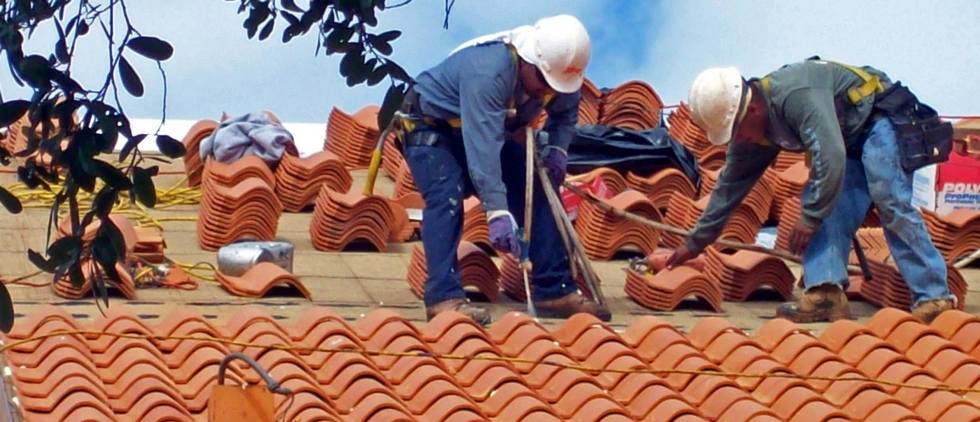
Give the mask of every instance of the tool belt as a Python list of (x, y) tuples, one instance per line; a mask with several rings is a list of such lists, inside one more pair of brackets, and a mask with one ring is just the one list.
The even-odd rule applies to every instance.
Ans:
[(890, 120), (895, 129), (901, 164), (905, 171), (912, 172), (922, 167), (947, 161), (952, 150), (953, 127), (951, 123), (942, 121), (937, 112), (931, 107), (919, 101), (913, 93), (898, 81), (883, 92), (877, 95), (874, 107), (876, 113)]

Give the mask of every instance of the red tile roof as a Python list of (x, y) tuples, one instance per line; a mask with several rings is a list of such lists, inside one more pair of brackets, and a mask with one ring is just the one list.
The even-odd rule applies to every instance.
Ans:
[[(428, 324), (416, 326), (389, 310), (376, 310), (353, 326), (324, 308), (314, 308), (287, 325), (248, 307), (221, 326), (181, 309), (153, 326), (115, 307), (93, 324), (82, 325), (53, 306), (30, 316), (5, 338), (5, 358), (10, 362), (22, 415), (28, 420), (77, 420), (87, 416), (98, 420), (198, 420), (204, 416), (220, 359), (233, 350), (251, 356), (295, 394), (291, 406), (287, 397), (275, 396), (275, 407), (290, 420), (317, 418), (329, 420), (534, 420), (915, 420), (960, 422), (980, 418), (977, 393), (962, 395), (949, 391), (919, 389), (916, 385), (969, 389), (980, 388), (980, 358), (975, 348), (980, 336), (980, 318), (959, 311), (947, 312), (927, 327), (898, 309), (881, 310), (866, 326), (850, 321), (836, 321), (819, 336), (787, 321), (775, 318), (751, 336), (720, 318), (705, 318), (685, 335), (657, 317), (642, 317), (620, 334), (589, 315), (576, 315), (552, 332), (520, 313), (508, 313), (487, 331), (458, 313), (444, 313)], [(232, 364), (227, 373), (230, 383), (261, 381), (251, 369)], [(16, 341), (60, 331), (79, 332), (52, 336), (14, 345)], [(384, 351), (361, 355), (351, 350)]]

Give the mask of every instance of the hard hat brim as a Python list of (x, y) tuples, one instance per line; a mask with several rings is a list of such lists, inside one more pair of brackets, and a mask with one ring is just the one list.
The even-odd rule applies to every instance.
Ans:
[(551, 88), (560, 93), (567, 94), (573, 93), (578, 91), (584, 83), (584, 74), (579, 73), (562, 77), (556, 77), (542, 70), (541, 72), (545, 80)]
[(732, 132), (734, 125), (735, 119), (730, 119), (727, 123), (725, 127), (715, 132), (707, 132), (708, 141), (714, 145), (723, 145), (727, 144), (731, 141), (732, 137)]

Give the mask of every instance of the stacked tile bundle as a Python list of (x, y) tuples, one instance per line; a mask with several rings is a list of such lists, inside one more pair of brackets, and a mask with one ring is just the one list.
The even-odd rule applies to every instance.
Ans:
[(669, 129), (670, 136), (682, 144), (695, 155), (699, 159), (706, 156), (712, 155), (718, 151), (726, 151), (726, 146), (714, 146), (708, 141), (706, 133), (693, 122), (690, 109), (686, 104), (682, 102), (679, 107), (670, 113), (668, 117)]
[(643, 177), (632, 172), (628, 173), (626, 180), (630, 187), (645, 194), (661, 212), (666, 211), (669, 203), (671, 193), (676, 192), (690, 198), (695, 198), (695, 188), (692, 182), (687, 178), (683, 172), (675, 168), (665, 168), (660, 170), (648, 177)]
[(285, 287), (290, 288), (306, 299), (311, 300), (310, 292), (297, 277), (272, 262), (260, 262), (249, 269), (240, 276), (233, 276), (225, 274), (219, 271), (215, 273), (217, 281), (229, 292), (238, 296), (258, 298), (267, 296), (272, 289)]
[(624, 83), (604, 93), (601, 100), (600, 111), (600, 124), (638, 130), (646, 130), (658, 127), (660, 123), (660, 113), (663, 107), (663, 103), (659, 96), (650, 85), (642, 81), (633, 80)]
[[(410, 214), (420, 213), (425, 207), (423, 199), (419, 193), (409, 193), (399, 198), (388, 201), (397, 220), (402, 220), (401, 230), (393, 233), (392, 241), (400, 243), (410, 241), (420, 230), (422, 222), (418, 219), (410, 219)], [(396, 220), (395, 228), (399, 225)]]
[(152, 264), (160, 264), (166, 261), (165, 253), (166, 243), (164, 238), (160, 229), (155, 227), (134, 227), (137, 239), (136, 244), (133, 249), (133, 256), (140, 262)]
[(613, 169), (605, 167), (599, 167), (588, 172), (568, 177), (566, 181), (575, 183), (590, 184), (597, 178), (602, 179), (607, 188), (613, 195), (621, 193), (629, 188), (629, 183), (620, 173)]
[(723, 149), (711, 149), (698, 158), (698, 166), (700, 169), (715, 170), (719, 170), (723, 168), (727, 160), (727, 151)]
[(52, 288), (55, 294), (63, 298), (74, 299), (91, 298), (94, 284), (97, 278), (102, 280), (110, 291), (116, 291), (123, 297), (127, 299), (134, 299), (136, 286), (134, 280), (127, 267), (121, 263), (116, 263), (114, 270), (119, 274), (119, 281), (111, 281), (102, 267), (92, 259), (81, 260), (82, 284), (78, 286), (74, 285), (67, 274), (52, 284)]
[[(759, 230), (768, 217), (772, 196), (766, 184), (760, 182), (746, 197), (737, 209), (733, 212), (719, 238), (746, 243), (754, 243)], [(664, 219), (664, 223), (677, 227), (689, 230), (693, 228), (709, 202), (711, 196), (706, 196), (697, 201), (691, 199), (679, 193), (673, 193), (668, 204), (668, 211)], [(668, 247), (675, 248), (681, 245), (685, 240), (683, 236), (663, 232), (662, 239), (662, 244)]]
[(332, 152), (341, 158), (348, 168), (359, 169), (366, 168), (369, 164), (380, 134), (377, 123), (377, 117), (380, 107), (373, 105), (369, 105), (350, 115), (335, 107), (331, 111), (328, 121), (324, 149)]
[(739, 251), (731, 255), (723, 253), (709, 247), (705, 253), (705, 266), (704, 273), (711, 280), (719, 284), (723, 292), (725, 300), (732, 301), (746, 301), (755, 292), (764, 288), (775, 292), (785, 300), (791, 300), (794, 280), (794, 275), (783, 260), (766, 254), (750, 251)]
[(716, 312), (722, 312), (723, 293), (718, 283), (710, 280), (708, 276), (689, 266), (679, 266), (672, 269), (663, 270), (651, 275), (630, 269), (628, 270), (624, 289), (627, 295), (637, 303), (647, 308), (660, 311), (671, 311), (677, 308), (688, 298), (693, 297), (707, 304)]
[[(784, 204), (787, 202), (795, 202), (798, 208), (804, 187), (809, 179), (809, 171), (804, 162), (799, 162), (778, 173), (774, 180), (775, 184), (775, 192), (771, 214), (776, 220), (782, 221)], [(787, 217), (793, 217), (791, 214)]]
[(464, 219), (461, 239), (481, 246), (484, 250), (491, 251), (492, 247), (489, 237), (489, 229), (485, 211), (479, 198), (472, 196), (464, 200), (463, 207)]
[[(866, 301), (881, 307), (893, 307), (903, 309), (910, 309), (913, 304), (908, 286), (892, 259), (887, 255), (887, 249), (879, 250), (865, 251), (869, 268), (872, 275), (871, 280), (867, 280), (857, 274), (849, 278), (851, 285), (848, 289), (850, 293), (855, 293)], [(957, 299), (958, 306), (962, 308), (965, 304), (966, 295), (968, 286), (961, 273), (953, 265), (947, 264), (947, 284), (950, 291)], [(852, 252), (849, 264), (859, 265), (856, 255)]]
[[(473, 243), (461, 241), (457, 251), (458, 271), (463, 288), (467, 290), (474, 290), (491, 302), (496, 302), (500, 288), (499, 286), (500, 272), (496, 265), (487, 253)], [(426, 259), (424, 250), (421, 245), (417, 245), (413, 250), (408, 272), (407, 281), (413, 293), (419, 298), (423, 298), (425, 285), (428, 276)]]
[[(517, 301), (522, 303), (526, 301), (526, 296), (523, 278), (523, 271), (520, 266), (518, 261), (508, 254), (504, 254), (501, 258), (500, 271), (500, 287), (507, 296)], [(594, 299), (583, 277), (580, 275), (575, 281), (579, 293), (590, 299)], [(529, 286), (533, 289), (533, 283)]]
[(265, 163), (258, 157), (249, 155), (227, 165), (210, 158), (206, 163), (203, 176), (201, 204), (197, 224), (198, 243), (203, 250), (216, 251), (221, 247), (242, 239), (263, 240), (273, 240), (277, 233), (279, 217), (284, 209), (275, 192), (275, 176)]
[(322, 186), (328, 186), (331, 190), (346, 192), (351, 188), (353, 180), (340, 158), (330, 151), (322, 151), (303, 158), (285, 154), (275, 171), (276, 187), (276, 193), (286, 212), (300, 212), (313, 204), (320, 191)]
[(777, 155), (775, 162), (772, 163), (771, 167), (777, 171), (783, 171), (799, 163), (806, 163), (806, 154), (802, 152), (782, 151)]
[(586, 78), (581, 89), (581, 97), (579, 105), (579, 111), (577, 124), (582, 125), (599, 124), (601, 101), (602, 93), (591, 80)]
[(355, 242), (369, 245), (378, 251), (386, 251), (388, 242), (394, 233), (400, 233), (403, 227), (395, 227), (396, 217), (388, 200), (378, 195), (365, 196), (359, 192), (353, 191), (342, 193), (332, 190), (327, 186), (323, 186), (317, 198), (310, 228), (310, 236), (315, 249), (323, 251), (342, 251)]
[(947, 262), (951, 263), (980, 249), (980, 212), (968, 209), (960, 209), (943, 216), (937, 214), (928, 210), (922, 209), (923, 219), (934, 243), (946, 258)]
[[(620, 217), (588, 201), (584, 201), (580, 206), (580, 211), (574, 225), (581, 239), (582, 245), (591, 259), (611, 260), (617, 252), (624, 250), (638, 251), (645, 255), (653, 251), (659, 243), (659, 232), (652, 227)], [(626, 190), (607, 201), (613, 208), (626, 211), (660, 223), (663, 219), (655, 204), (642, 193), (634, 190)]]
[(395, 184), (393, 198), (398, 199), (413, 194), (419, 194), (418, 189), (415, 183), (409, 167), (407, 161), (402, 161), (394, 176)]
[(965, 139), (954, 139), (953, 147), (955, 152), (961, 155), (968, 156), (975, 159), (980, 159), (980, 135), (971, 134), (963, 138)]
[(195, 187), (200, 185), (204, 168), (204, 163), (201, 159), (199, 154), (201, 142), (212, 134), (219, 124), (216, 120), (204, 119), (196, 122), (188, 131), (183, 138), (182, 142), (185, 148), (184, 163), (186, 175), (188, 179), (188, 186)]
[[(418, 327), (390, 310), (375, 310), (353, 325), (322, 307), (314, 307), (287, 324), (254, 308), (245, 308), (220, 325), (191, 311), (179, 310), (152, 324), (115, 306), (91, 324), (82, 324), (60, 309), (50, 305), (24, 317), (4, 339), (9, 378), (17, 394), (19, 416), (28, 421), (69, 420), (204, 420), (221, 359), (236, 350), (254, 359), (295, 395), (274, 395), (275, 410), (287, 420), (481, 420), (526, 421), (603, 420), (709, 421), (912, 420), (959, 422), (980, 419), (980, 410), (970, 395), (904, 386), (884, 386), (852, 379), (874, 377), (892, 383), (977, 389), (980, 317), (959, 311), (946, 312), (928, 326), (896, 308), (881, 310), (865, 325), (845, 320), (833, 323), (818, 337), (805, 328), (780, 318), (768, 322), (752, 337), (723, 318), (702, 318), (686, 335), (657, 316), (640, 316), (621, 332), (585, 313), (570, 317), (552, 332), (522, 313), (506, 313), (488, 331), (458, 313), (445, 313)], [(226, 374), (230, 385), (263, 383), (255, 372), (232, 364)], [(381, 351), (412, 354), (401, 356), (314, 351), (319, 348)], [(29, 342), (18, 341), (50, 335), (61, 330), (99, 332), (107, 335), (62, 335)], [(760, 377), (723, 377), (714, 372), (745, 373)], [(791, 379), (770, 377), (766, 374), (793, 375), (810, 378)], [(688, 372), (657, 375), (657, 370), (675, 369)], [(190, 335), (203, 340), (155, 338)], [(464, 361), (442, 356), (473, 356)], [(828, 382), (819, 377), (848, 378)]]

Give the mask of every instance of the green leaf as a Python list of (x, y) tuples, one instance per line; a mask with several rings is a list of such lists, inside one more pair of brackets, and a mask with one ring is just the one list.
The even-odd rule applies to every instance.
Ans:
[(0, 104), (0, 127), (6, 127), (14, 123), (22, 117), (26, 113), (30, 106), (30, 101), (24, 100), (13, 100)]
[(388, 60), (385, 66), (387, 72), (392, 78), (400, 80), (407, 83), (411, 83), (414, 82), (413, 78), (400, 66), (394, 62), (390, 60)]
[(120, 230), (111, 219), (106, 216), (100, 220), (101, 222), (99, 236), (97, 239), (102, 238), (108, 241), (116, 255), (121, 258), (125, 257), (126, 246), (124, 238)]
[(83, 36), (87, 34), (89, 32), (90, 26), (84, 19), (79, 22), (77, 34), (79, 34), (79, 36)]
[(50, 65), (46, 59), (39, 55), (31, 55), (23, 58), (19, 65), (19, 72), (21, 77), (32, 87), (40, 89), (48, 89), (50, 86)]
[(50, 273), (55, 271), (56, 266), (51, 264), (48, 259), (47, 259), (37, 252), (32, 249), (28, 249), (28, 257), (31, 262), (38, 268), (42, 270)]
[(374, 86), (381, 82), (387, 75), (387, 74), (383, 65), (375, 66), (377, 62), (376, 59), (371, 59), (368, 64), (369, 67), (373, 67), (367, 79), (368, 86)]
[(156, 37), (144, 36), (132, 38), (127, 42), (126, 47), (143, 56), (158, 61), (164, 61), (172, 57), (174, 50), (172, 46), (167, 42)]
[(383, 55), (387, 56), (393, 53), (393, 48), (389, 42), (382, 40), (378, 39), (368, 38), (370, 43), (374, 49)]
[(274, 28), (275, 20), (274, 18), (268, 21), (264, 26), (259, 34), (259, 40), (261, 41), (267, 39), (271, 34)]
[(386, 42), (390, 42), (398, 38), (402, 33), (401, 31), (397, 30), (393, 30), (375, 35), (374, 37), (378, 39)]
[(132, 188), (132, 182), (127, 178), (123, 172), (108, 162), (96, 159), (95, 164), (97, 169), (96, 174), (99, 177), (108, 185), (119, 190), (127, 190)]
[(10, 193), (6, 188), (0, 187), (0, 201), (7, 210), (9, 212), (13, 214), (18, 214), (23, 210), (22, 205), (17, 197)]
[(73, 92), (80, 92), (84, 90), (79, 83), (66, 74), (61, 72), (57, 70), (52, 70), (51, 75), (51, 80), (58, 84), (67, 94)]
[(159, 151), (169, 158), (178, 158), (183, 157), (186, 153), (186, 149), (182, 142), (179, 141), (174, 138), (167, 135), (157, 135), (156, 141)]
[(13, 327), (14, 321), (14, 310), (11, 296), (4, 283), (0, 283), (0, 330), (4, 333), (9, 333)]
[(147, 136), (146, 134), (139, 134), (129, 139), (121, 150), (120, 153), (119, 161), (126, 161), (129, 155)]
[(282, 7), (292, 12), (301, 13), (305, 11), (297, 5), (296, 4), (294, 0), (282, 0), (281, 3), (282, 3)]
[(49, 264), (57, 267), (74, 262), (81, 253), (82, 241), (79, 236), (72, 235), (58, 239), (48, 247)]
[[(156, 193), (154, 184), (152, 180), (152, 172), (148, 169), (137, 167), (133, 167), (133, 191), (137, 200), (145, 206), (152, 208), (155, 206), (156, 200)], [(151, 168), (156, 168), (155, 166)]]
[(136, 71), (124, 57), (120, 56), (119, 65), (119, 75), (126, 90), (135, 97), (141, 97), (144, 93), (144, 87)]
[(100, 216), (107, 215), (111, 212), (118, 197), (118, 191), (111, 186), (104, 186), (96, 195), (93, 200), (92, 210), (95, 214)]
[(408, 87), (404, 84), (391, 85), (386, 93), (378, 114), (378, 127), (382, 130), (387, 127), (393, 117), (396, 110), (400, 108), (405, 96)]

